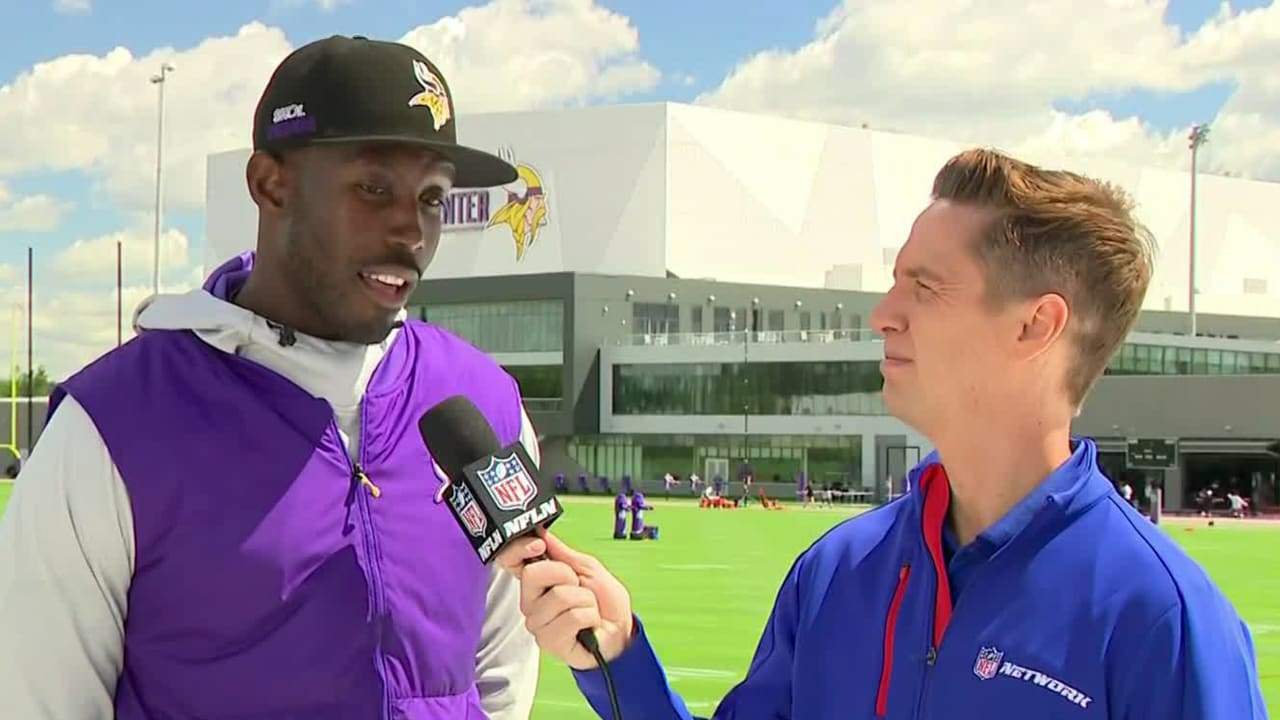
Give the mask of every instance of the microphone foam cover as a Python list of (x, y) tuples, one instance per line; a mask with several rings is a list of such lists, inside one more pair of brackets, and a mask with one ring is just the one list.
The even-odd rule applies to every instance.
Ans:
[(501, 448), (495, 433), (487, 420), (470, 399), (462, 395), (455, 395), (439, 403), (426, 412), (419, 420), (419, 429), (426, 447), (435, 461), (451, 480), (462, 477), (464, 467), (484, 457), (497, 453)]

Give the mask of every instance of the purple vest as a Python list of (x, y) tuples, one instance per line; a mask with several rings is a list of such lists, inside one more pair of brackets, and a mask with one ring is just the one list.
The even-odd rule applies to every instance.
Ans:
[(433, 501), (439, 486), (415, 422), (434, 403), (459, 392), (470, 396), (505, 444), (517, 441), (522, 421), (515, 382), (484, 354), (437, 327), (409, 321), (389, 348), (371, 381), (363, 403), (359, 466), (381, 493), (358, 481), (328, 404), (258, 364), (216, 350), (188, 331), (150, 331), (99, 359), (56, 389), (49, 413), (67, 392), (85, 407), (101, 434), (127, 486), (135, 526), (136, 564), (128, 599), (124, 664), (116, 695), (117, 720), (196, 718), (251, 720), (472, 720), (484, 718), (475, 684), (475, 668), (489, 575), (445, 505)]

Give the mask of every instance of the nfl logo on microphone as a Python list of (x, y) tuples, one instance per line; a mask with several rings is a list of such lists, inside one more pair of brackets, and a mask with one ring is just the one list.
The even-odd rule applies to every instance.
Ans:
[(503, 458), (491, 458), (488, 467), (477, 470), (476, 474), (499, 509), (510, 512), (527, 510), (537, 496), (538, 489), (531, 475), (515, 452)]
[(487, 528), (487, 518), (468, 487), (460, 484), (452, 485), (452, 492), (449, 501), (455, 513), (461, 520), (469, 533), (477, 537), (482, 536)]
[(980, 679), (987, 680), (992, 678), (996, 675), (1003, 657), (1003, 652), (994, 647), (982, 647), (978, 652), (974, 668), (974, 672)]

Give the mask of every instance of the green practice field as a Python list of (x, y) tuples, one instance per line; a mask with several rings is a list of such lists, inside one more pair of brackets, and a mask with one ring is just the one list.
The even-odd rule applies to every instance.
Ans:
[[(852, 513), (848, 510), (808, 510), (792, 507), (782, 511), (765, 511), (758, 507), (731, 511), (698, 510), (692, 502), (650, 498), (657, 509), (646, 516), (662, 529), (658, 542), (624, 542), (611, 540), (609, 499), (567, 497), (565, 514), (555, 528), (567, 542), (602, 559), (631, 588), (635, 605), (662, 658), (674, 686), (697, 714), (709, 715), (718, 699), (738, 680), (753, 652), (778, 586), (794, 558), (827, 529)], [(1264, 694), (1270, 709), (1280, 708), (1280, 602), (1280, 574), (1266, 570), (1280, 554), (1280, 523), (1219, 521), (1216, 527), (1207, 527), (1204, 520), (1169, 519), (1163, 526), (1210, 572), (1251, 626), (1258, 653)], [(569, 671), (549, 657), (544, 663), (533, 720), (576, 720), (596, 717), (578, 695)], [(9, 496), (9, 484), (0, 482), (0, 510)]]
[[(566, 512), (554, 528), (570, 544), (601, 559), (631, 589), (634, 604), (666, 668), (673, 685), (697, 715), (709, 716), (718, 700), (738, 681), (752, 656), (778, 587), (796, 556), (834, 524), (851, 515), (852, 511), (795, 508), (775, 512), (754, 508), (729, 511), (700, 510), (691, 502), (649, 498), (655, 509), (645, 519), (661, 528), (658, 542), (612, 541), (608, 499), (564, 497)], [(1280, 708), (1280, 601), (1280, 573), (1266, 570), (1280, 554), (1280, 523), (1220, 521), (1208, 528), (1205, 520), (1166, 519), (1163, 526), (1209, 571), (1251, 627), (1259, 657), (1263, 692), (1269, 708)], [(534, 720), (583, 720), (596, 717), (580, 698), (569, 671), (549, 656), (543, 663)]]

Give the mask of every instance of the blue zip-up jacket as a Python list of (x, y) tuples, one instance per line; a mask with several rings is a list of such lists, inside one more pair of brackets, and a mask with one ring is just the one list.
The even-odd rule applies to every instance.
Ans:
[[(1008, 514), (971, 543), (959, 549), (945, 527), (951, 488), (935, 453), (911, 472), (912, 494), (839, 524), (799, 557), (787, 575), (746, 676), (717, 707), (714, 720), (976, 719), (1257, 720), (1266, 718), (1250, 634), (1231, 605), (1202, 570), (1166, 534), (1124, 502), (1098, 468), (1094, 443), (1077, 439), (1072, 457)], [(635, 641), (610, 667), (626, 720), (690, 720), (694, 717), (671, 687), (638, 619)], [(581, 690), (601, 718), (611, 717), (602, 676), (598, 670), (574, 673)]]

